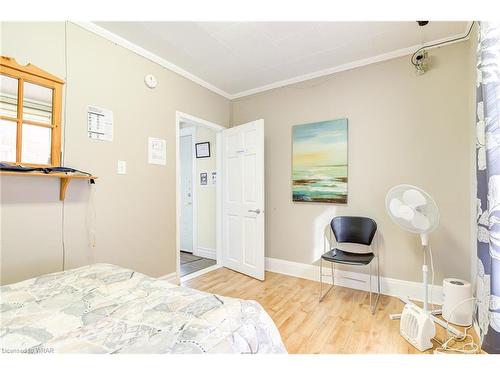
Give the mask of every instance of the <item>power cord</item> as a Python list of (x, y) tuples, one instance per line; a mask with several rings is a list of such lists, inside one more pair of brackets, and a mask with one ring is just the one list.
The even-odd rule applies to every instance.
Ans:
[(89, 253), (87, 259), (89, 263), (93, 263), (93, 258), (94, 250), (96, 246), (96, 233), (94, 225), (96, 219), (95, 196), (95, 185), (90, 183), (89, 203), (87, 207), (86, 220), (86, 228), (87, 230), (89, 243), (88, 244), (91, 250)]
[[(449, 352), (467, 354), (475, 354), (480, 350), (479, 345), (475, 343), (472, 335), (468, 334), (468, 331), (473, 325), (467, 326), (461, 336), (453, 335), (449, 328), (449, 323), (458, 307), (467, 302), (475, 299), (475, 297), (470, 297), (459, 302), (452, 308), (449, 319), (445, 319), (446, 323), (446, 328), (447, 335), (446, 340), (442, 342), (436, 338), (432, 338), (441, 346), (434, 350), (434, 354), (442, 354)], [(427, 247), (429, 251), (431, 270), (430, 302), (430, 309), (432, 312), (435, 308), (433, 301), (433, 289), (435, 278), (433, 255), (431, 244), (430, 243)], [(465, 342), (462, 346), (457, 348), (452, 347), (449, 345), (453, 342)], [(426, 261), (426, 256), (424, 250), (424, 264)], [(465, 343), (468, 338), (470, 340)]]
[[(63, 166), (65, 161), (66, 136), (67, 116), (67, 86), (64, 88), (64, 117), (62, 141), (62, 147), (63, 149), (61, 157), (61, 161)], [(65, 236), (64, 237), (65, 230), (64, 226), (65, 222), (65, 202), (63, 199), (62, 204), (61, 227), (62, 255), (62, 271), (65, 271), (66, 266), (65, 261), (66, 261)], [(65, 80), (67, 85), (68, 73), (68, 65), (67, 42), (67, 27), (68, 21), (66, 21), (64, 28), (64, 43), (65, 65)]]
[(431, 313), (434, 310), (435, 306), (433, 302), (433, 296), (434, 276), (434, 266), (432, 254), (432, 250), (430, 244), (427, 244), (429, 245), (423, 247), (423, 264), (427, 266), (427, 260), (426, 253), (428, 248), (429, 250), (431, 265), (431, 276), (430, 295), (430, 299), (429, 297), (431, 307), (430, 309)]
[[(67, 112), (68, 102), (68, 33), (68, 21), (65, 21), (64, 32), (64, 50), (65, 78), (66, 86), (64, 89), (64, 106), (63, 111), (64, 115), (64, 119), (62, 135), (62, 145), (61, 162), (63, 166), (65, 165), (66, 145)], [(93, 180), (89, 180), (90, 191), (89, 204), (87, 211), (87, 219), (86, 224), (89, 237), (89, 244), (91, 248), (95, 248), (96, 244), (96, 235), (94, 227), (94, 223), (96, 219), (95, 198), (95, 186)], [(65, 234), (65, 200), (62, 201), (61, 230), (62, 252), (62, 271), (66, 271), (66, 257)], [(89, 264), (93, 260), (90, 254), (88, 258)]]
[(432, 312), (435, 308), (433, 297), (433, 289), (435, 278), (434, 266), (432, 248), (429, 242), (428, 248), (429, 250), (430, 261), (431, 265), (431, 277), (430, 296), (430, 300), (431, 310)]
[(440, 42), (428, 45), (423, 46), (415, 51), (412, 55), (410, 60), (413, 66), (417, 67), (417, 62), (415, 62), (415, 58), (418, 53), (423, 50), (426, 49), (439, 46), (442, 45), (462, 40), (467, 39), (470, 34), (473, 27), (476, 22), (474, 21), (473, 21), (470, 26), (469, 30), (468, 31), (464, 36), (455, 38), (453, 39)]
[[(465, 303), (477, 299), (474, 297), (469, 298), (465, 299), (458, 303), (452, 308), (449, 319), (445, 319), (446, 323), (446, 327), (447, 337), (445, 341), (441, 342), (435, 338), (433, 339), (441, 346), (434, 350), (434, 354), (443, 354), (448, 352), (455, 353), (469, 354), (473, 354), (477, 353), (480, 349), (479, 345), (475, 342), (473, 336), (467, 332), (473, 325), (466, 327), (462, 335), (458, 336), (452, 334), (449, 329), (449, 323), (458, 307)], [(450, 342), (465, 342), (464, 344), (460, 347), (456, 348), (450, 346)], [(468, 338), (470, 340), (465, 343)]]

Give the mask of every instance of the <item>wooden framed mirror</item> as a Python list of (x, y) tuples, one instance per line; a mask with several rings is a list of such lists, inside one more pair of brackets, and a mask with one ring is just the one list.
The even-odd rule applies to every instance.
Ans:
[(0, 161), (29, 166), (60, 166), (61, 160), (61, 123), (62, 101), (62, 88), (64, 81), (31, 64), (23, 66), (18, 64), (13, 58), (0, 56)]

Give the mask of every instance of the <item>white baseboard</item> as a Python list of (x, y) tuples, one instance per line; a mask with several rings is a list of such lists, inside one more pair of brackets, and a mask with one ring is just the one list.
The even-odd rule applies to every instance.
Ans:
[(179, 279), (176, 272), (174, 272), (160, 277), (157, 279), (165, 280), (171, 283), (179, 285)]
[[(319, 281), (319, 266), (308, 264), (293, 262), (275, 258), (265, 258), (265, 268), (267, 271), (274, 272), (297, 277), (315, 281)], [(418, 301), (422, 301), (423, 291), (421, 283), (384, 277), (380, 277), (381, 287), (381, 293), (387, 295), (396, 297), (405, 296)], [(340, 286), (367, 291), (369, 287), (368, 280), (368, 274), (359, 273), (337, 269), (335, 272), (335, 284)], [(435, 285), (432, 289), (432, 302), (436, 304), (442, 304), (442, 286)], [(323, 282), (331, 284), (330, 266), (326, 265), (323, 269), (324, 274), (329, 275), (323, 278)], [(377, 283), (377, 277), (372, 275), (372, 288), (376, 291)], [(376, 270), (376, 266), (372, 269)]]
[[(266, 257), (265, 260), (265, 267), (266, 271), (274, 272), (315, 281), (319, 281), (319, 266)], [(422, 297), (422, 283), (384, 277), (381, 277), (381, 293), (387, 295), (396, 297), (405, 296), (417, 301), (421, 301)], [(368, 275), (362, 273), (340, 270), (335, 270), (335, 284), (341, 286), (364, 291), (368, 291)], [(182, 281), (186, 281), (221, 267), (220, 265), (215, 265), (182, 277)], [(436, 304), (442, 304), (442, 286), (438, 285), (434, 285), (432, 289), (432, 302)], [(180, 281), (178, 276), (175, 272), (158, 278), (179, 285)], [(330, 270), (328, 264), (323, 270), (324, 274), (329, 275), (322, 279), (326, 283), (331, 283)], [(372, 276), (372, 284), (373, 290), (376, 290), (377, 281), (376, 276)]]
[(194, 252), (193, 250), (193, 255), (199, 256), (205, 258), (216, 260), (216, 250), (211, 248), (204, 247), (198, 246), (196, 250)]

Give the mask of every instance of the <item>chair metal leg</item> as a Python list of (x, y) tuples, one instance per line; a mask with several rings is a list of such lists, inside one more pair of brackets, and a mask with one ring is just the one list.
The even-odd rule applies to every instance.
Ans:
[(369, 296), (370, 308), (372, 305), (372, 288), (371, 271), (371, 261), (368, 265), (369, 271)]
[(378, 291), (379, 295), (381, 291), (380, 279), (379, 266), (379, 259), (377, 254), (377, 270), (378, 286)]
[(331, 272), (332, 284), (332, 288), (334, 284), (334, 269), (335, 267), (333, 262), (329, 262), (331, 263)]
[(332, 284), (330, 288), (323, 294), (322, 291), (323, 288), (322, 283), (323, 272), (322, 271), (322, 263), (323, 261), (321, 257), (320, 262), (320, 295), (319, 302), (322, 302), (323, 300), (330, 291), (334, 286), (334, 269), (333, 262), (329, 262), (331, 263), (331, 268), (332, 276), (331, 274), (332, 280)]
[(371, 270), (371, 266), (372, 262), (371, 261), (368, 265), (369, 271), (369, 278), (370, 298), (370, 306), (372, 315), (375, 314), (375, 313), (378, 303), (380, 295), (380, 277), (379, 268), (378, 255), (377, 258), (377, 281), (378, 289), (375, 301), (373, 305), (372, 304), (372, 282), (371, 277), (372, 279)]
[[(372, 315), (375, 314), (379, 299), (381, 290), (380, 281), (379, 265), (378, 256), (377, 259), (377, 293), (374, 301), (372, 286), (372, 262), (368, 263), (369, 277), (369, 300), (370, 308)], [(322, 302), (323, 300), (334, 286), (335, 284), (334, 279), (334, 275), (335, 269), (334, 262), (330, 262), (331, 266), (331, 272), (332, 284), (323, 295), (323, 260), (321, 257), (320, 262), (320, 287), (319, 302)]]
[(322, 297), (322, 262), (323, 262), (321, 257), (320, 260), (320, 296), (319, 300), (321, 303)]

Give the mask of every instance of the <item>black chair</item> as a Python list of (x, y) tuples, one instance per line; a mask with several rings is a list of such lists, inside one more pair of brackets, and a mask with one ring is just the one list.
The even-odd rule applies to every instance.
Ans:
[[(339, 249), (335, 246), (330, 250), (324, 253), (320, 260), (320, 303), (328, 293), (334, 286), (334, 263), (356, 266), (368, 266), (369, 272), (369, 284), (370, 306), (373, 315), (374, 314), (380, 294), (380, 280), (378, 256), (371, 251), (366, 253), (354, 253)], [(371, 247), (375, 235), (377, 230), (377, 224), (373, 219), (364, 217), (339, 216), (332, 219), (330, 226), (336, 240), (337, 244), (344, 243), (348, 243), (364, 245)], [(323, 260), (331, 263), (331, 269), (332, 285), (323, 296), (322, 291), (323, 287)], [(377, 277), (378, 289), (377, 298), (372, 306), (372, 287), (371, 266), (373, 259), (376, 259), (377, 265)]]

